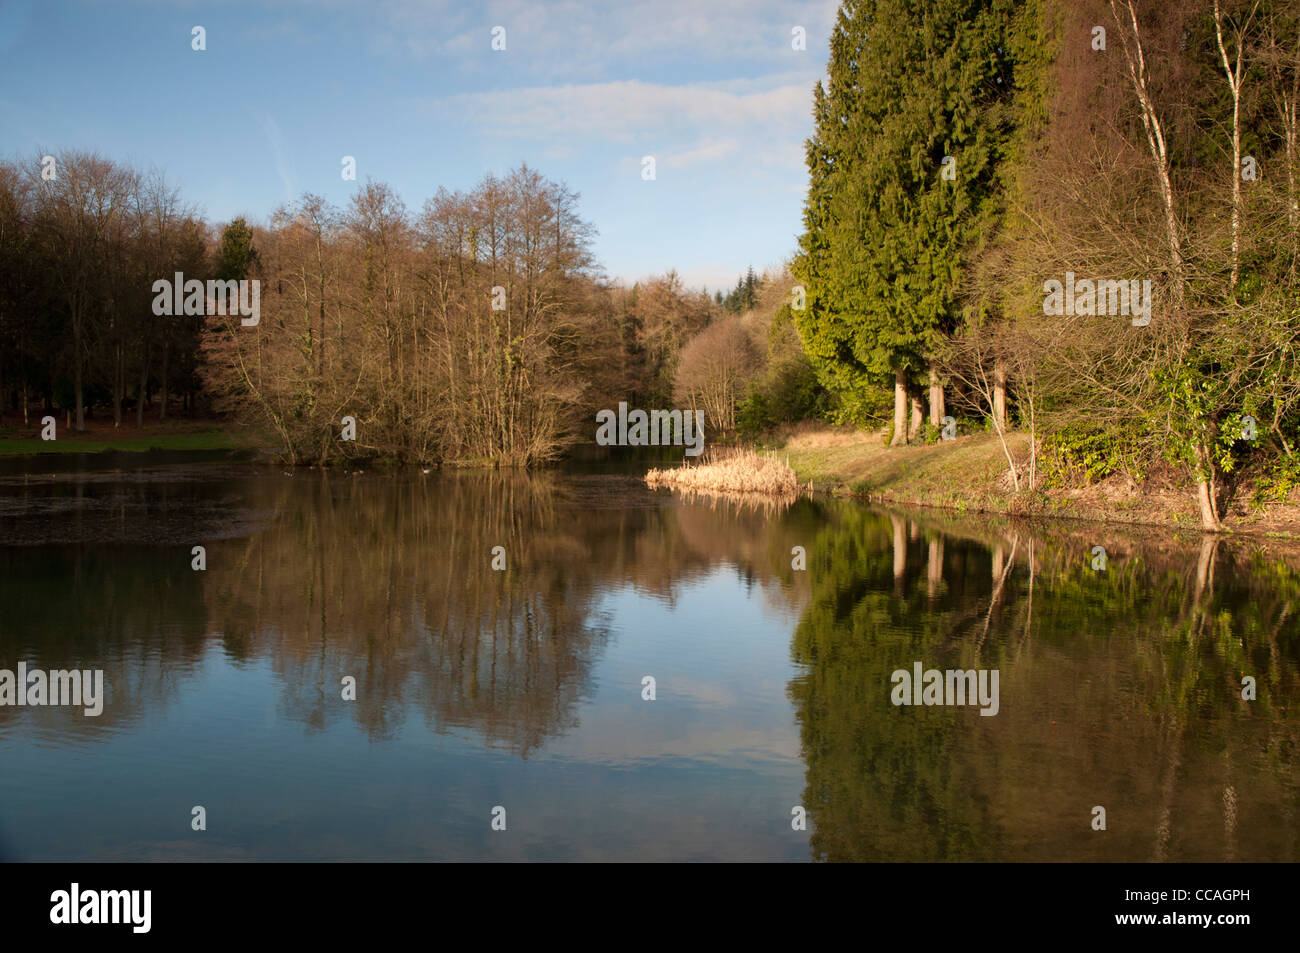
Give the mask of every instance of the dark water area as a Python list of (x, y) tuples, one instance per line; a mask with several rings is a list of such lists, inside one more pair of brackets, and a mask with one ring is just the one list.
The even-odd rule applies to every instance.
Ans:
[[(287, 471), (236, 460), (131, 454), (131, 460), (5, 460), (0, 468), (0, 670), (103, 670), (103, 713), (70, 706), (0, 705), (0, 850), (6, 860), (806, 860), (1295, 861), (1300, 844), (1297, 691), (1300, 686), (1300, 558), (1241, 541), (1211, 542), (1074, 524), (1032, 527), (807, 499), (786, 507), (683, 497), (643, 487), (636, 465), (585, 465), (541, 473)], [(997, 714), (973, 704), (894, 705), (895, 675), (922, 669), (997, 672)], [(192, 547), (206, 547), (206, 569), (192, 569)], [(205, 808), (206, 830), (192, 830), (193, 807)]]

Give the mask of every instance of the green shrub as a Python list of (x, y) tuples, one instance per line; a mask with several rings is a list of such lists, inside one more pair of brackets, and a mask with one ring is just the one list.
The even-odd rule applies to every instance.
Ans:
[(778, 423), (773, 413), (770, 400), (762, 390), (755, 390), (737, 407), (736, 420), (737, 433), (743, 438), (750, 440), (771, 429)]
[(1258, 507), (1266, 503), (1284, 501), (1300, 484), (1300, 456), (1281, 456), (1257, 479), (1252, 502)]
[(772, 364), (767, 371), (751, 388), (750, 392), (737, 408), (737, 431), (743, 438), (752, 439), (781, 425), (816, 419), (832, 419), (833, 399), (818, 382), (815, 373), (805, 357), (798, 355), (782, 359)]
[(1120, 471), (1135, 474), (1139, 468), (1136, 446), (1126, 434), (1078, 427), (1066, 427), (1043, 438), (1039, 470), (1046, 486), (1062, 486), (1080, 482), (1090, 485)]

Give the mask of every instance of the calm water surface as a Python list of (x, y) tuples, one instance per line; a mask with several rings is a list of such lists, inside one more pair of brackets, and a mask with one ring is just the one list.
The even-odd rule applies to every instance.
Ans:
[[(1300, 840), (1296, 692), (1300, 685), (1300, 578), (1286, 553), (1075, 526), (1034, 528), (805, 500), (788, 508), (681, 499), (620, 472), (348, 474), (135, 456), (73, 462), (9, 461), (0, 473), (0, 669), (103, 669), (107, 696), (99, 718), (68, 708), (0, 707), (0, 857), (23, 860), (1293, 860)], [(999, 671), (999, 714), (982, 718), (977, 707), (895, 707), (890, 673), (923, 666)], [(206, 808), (207, 831), (191, 831), (192, 806)], [(192, 546), (206, 546), (206, 571), (191, 570)], [(1107, 547), (1105, 571), (1091, 568), (1093, 545)], [(1242, 677), (1255, 678), (1258, 698), (1242, 700)], [(342, 699), (343, 677), (356, 678), (356, 700)], [(495, 807), (506, 808), (506, 831), (491, 829)], [(1093, 830), (1094, 806), (1106, 808), (1106, 831)], [(806, 550), (807, 570), (791, 569), (795, 546)], [(806, 809), (806, 830), (792, 829), (794, 807)], [(504, 547), (506, 570), (491, 569), (495, 546)], [(642, 699), (644, 677), (655, 678), (656, 699)]]

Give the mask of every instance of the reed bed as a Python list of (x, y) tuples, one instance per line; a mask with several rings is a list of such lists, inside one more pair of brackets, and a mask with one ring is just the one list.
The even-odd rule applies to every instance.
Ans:
[(702, 462), (664, 469), (651, 469), (644, 477), (649, 487), (667, 487), (688, 492), (722, 494), (740, 494), (782, 498), (795, 498), (805, 489), (811, 493), (811, 483), (806, 488), (801, 486), (794, 471), (786, 462), (768, 454), (762, 454), (747, 449), (711, 452)]

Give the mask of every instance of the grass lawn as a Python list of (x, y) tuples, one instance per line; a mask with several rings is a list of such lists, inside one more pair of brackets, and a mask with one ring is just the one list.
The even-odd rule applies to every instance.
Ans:
[[(981, 433), (931, 445), (885, 447), (880, 433), (840, 428), (802, 426), (791, 433), (777, 454), (788, 461), (802, 484), (812, 480), (816, 490), (894, 504), (932, 506), (955, 510), (1147, 524), (1199, 530), (1199, 520), (1190, 485), (1165, 481), (1132, 486), (1117, 477), (1092, 485), (1044, 488), (1032, 493), (1025, 489), (1029, 441), (1026, 433), (1008, 434), (1008, 446), (1020, 469), (1022, 492), (1014, 493), (1008, 478), (1006, 456), (997, 435)], [(1300, 505), (1295, 500), (1258, 509), (1248, 504), (1249, 488), (1224, 508), (1225, 524), (1233, 531), (1280, 533), (1291, 538), (1300, 535)]]
[(240, 445), (231, 435), (210, 424), (199, 426), (187, 422), (138, 429), (124, 427), (117, 431), (112, 427), (90, 427), (82, 434), (68, 433), (60, 426), (57, 439), (48, 441), (28, 436), (32, 428), (24, 428), (20, 437), (16, 427), (0, 428), (0, 456), (7, 456), (61, 453), (95, 453), (107, 451), (138, 452), (153, 450), (177, 450), (192, 451), (237, 449)]
[[(1004, 495), (997, 483), (1007, 470), (1006, 458), (997, 435), (981, 434), (932, 445), (885, 447), (879, 433), (823, 429), (794, 434), (778, 453), (787, 458), (802, 482), (813, 481), (817, 488), (878, 498), (963, 508)], [(1028, 436), (1014, 433), (1007, 440), (1013, 454), (1022, 460), (1028, 449)]]

